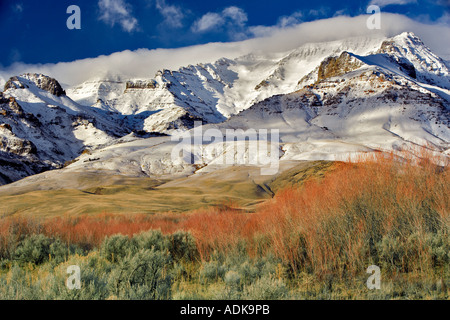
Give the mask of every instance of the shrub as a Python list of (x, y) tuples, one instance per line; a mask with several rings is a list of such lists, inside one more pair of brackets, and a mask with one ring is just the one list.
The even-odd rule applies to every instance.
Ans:
[(172, 256), (176, 260), (181, 260), (183, 259), (189, 261), (193, 261), (198, 258), (199, 254), (197, 248), (194, 238), (190, 232), (182, 231), (178, 231), (169, 236), (169, 250)]
[(49, 238), (42, 234), (34, 234), (26, 237), (18, 244), (14, 254), (14, 260), (24, 263), (31, 263), (38, 265), (48, 261), (50, 261), (54, 264), (58, 264), (67, 260), (70, 254), (83, 254), (83, 251), (78, 247), (74, 245), (68, 245), (64, 243), (59, 239)]
[(100, 248), (100, 252), (103, 257), (112, 262), (116, 262), (122, 260), (126, 256), (133, 252), (135, 248), (132, 243), (129, 237), (119, 234), (110, 237), (106, 237), (102, 243)]
[(121, 260), (120, 264), (113, 272), (111, 276), (111, 283), (117, 296), (122, 299), (147, 299), (152, 300), (169, 299), (171, 294), (171, 279), (169, 270), (172, 260), (169, 253), (160, 251), (144, 249), (133, 255), (130, 254)]
[(152, 230), (140, 233), (133, 236), (132, 240), (132, 245), (139, 249), (150, 249), (154, 248), (156, 250), (161, 251), (165, 251), (169, 249), (170, 244), (168, 238), (162, 234), (161, 230)]
[(51, 239), (41, 234), (36, 235), (32, 235), (26, 238), (20, 242), (16, 250), (15, 255), (15, 259), (21, 262), (28, 263), (40, 264), (49, 259), (50, 251), (50, 246), (52, 243)]
[(280, 279), (276, 279), (273, 275), (266, 275), (257, 280), (253, 283), (245, 287), (243, 297), (244, 299), (255, 300), (270, 300), (283, 299), (287, 298), (288, 293), (288, 289), (284, 282)]
[(227, 285), (235, 287), (239, 286), (241, 282), (241, 276), (238, 272), (231, 270), (226, 273), (224, 277), (224, 280)]
[(15, 252), (20, 242), (25, 238), (30, 235), (34, 234), (38, 234), (42, 231), (42, 227), (40, 223), (37, 219), (29, 219), (21, 217), (2, 217), (0, 220), (0, 258), (10, 259), (14, 259)]
[(259, 268), (249, 261), (245, 261), (245, 262), (241, 264), (238, 268), (239, 274), (243, 275), (242, 276), (242, 279), (244, 283), (251, 283), (261, 275), (261, 271)]
[[(450, 172), (447, 164), (440, 167), (428, 161), (417, 162), (383, 155), (360, 163), (334, 163), (334, 170), (319, 180), (308, 180), (300, 186), (287, 188), (251, 213), (225, 208), (212, 208), (188, 214), (146, 215), (108, 215), (50, 219), (44, 223), (44, 230), (32, 220), (0, 219), (0, 297), (21, 298), (50, 298), (79, 299), (83, 298), (160, 299), (171, 298), (171, 284), (177, 298), (256, 299), (278, 299), (296, 296), (310, 298), (431, 298), (448, 299), (448, 277), (450, 273), (450, 197)], [(66, 275), (52, 268), (74, 250), (51, 237), (56, 235), (66, 242), (73, 241), (90, 249), (99, 246), (89, 257), (69, 257), (70, 263), (75, 260), (83, 265), (82, 280), (84, 288), (76, 293), (67, 291), (63, 284)], [(381, 267), (384, 279), (382, 289), (376, 292), (365, 292), (366, 269), (371, 263)], [(40, 265), (36, 268), (14, 267), (15, 259)], [(41, 231), (50, 238), (35, 236)], [(289, 296), (287, 282), (294, 288)], [(49, 258), (53, 263), (45, 263)]]
[(217, 261), (211, 261), (203, 263), (202, 268), (200, 271), (200, 278), (204, 281), (216, 281), (220, 278), (224, 277), (226, 271), (226, 267), (221, 264)]
[(442, 231), (432, 234), (427, 234), (426, 245), (430, 249), (431, 261), (433, 268), (442, 268), (446, 267), (448, 270), (450, 267), (450, 238), (449, 234)]

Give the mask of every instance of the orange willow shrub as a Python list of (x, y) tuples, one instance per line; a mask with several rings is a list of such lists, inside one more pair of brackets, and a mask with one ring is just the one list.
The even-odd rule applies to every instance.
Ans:
[[(448, 233), (450, 200), (450, 175), (447, 161), (424, 151), (413, 157), (402, 154), (375, 153), (359, 158), (356, 163), (335, 163), (335, 169), (319, 180), (309, 180), (301, 186), (288, 188), (279, 192), (274, 198), (263, 205), (254, 213), (246, 213), (229, 207), (205, 209), (183, 214), (131, 215), (117, 215), (105, 214), (97, 216), (64, 217), (47, 220), (37, 224), (25, 219), (14, 222), (16, 230), (23, 223), (22, 231), (11, 233), (11, 219), (0, 219), (0, 247), (5, 246), (11, 235), (42, 232), (49, 236), (59, 237), (67, 242), (89, 247), (98, 246), (106, 236), (120, 233), (128, 236), (151, 229), (160, 229), (164, 233), (172, 233), (178, 230), (190, 231), (194, 235), (201, 258), (207, 260), (213, 251), (229, 253), (239, 247), (244, 247), (251, 256), (273, 254), (283, 260), (294, 273), (303, 270), (324, 274), (335, 272), (339, 274), (357, 272), (370, 261), (377, 262), (380, 254), (378, 245), (383, 238), (388, 237), (406, 243), (411, 235), (415, 235), (414, 248), (408, 251), (411, 256), (403, 258), (409, 261), (416, 260), (425, 265), (430, 258), (425, 239), (427, 234), (444, 228)], [(405, 262), (401, 270), (408, 270), (412, 265)]]
[(24, 237), (30, 234), (34, 234), (42, 232), (43, 230), (42, 226), (37, 219), (29, 219), (22, 217), (9, 217), (0, 219), (0, 258), (10, 258), (20, 240)]
[(335, 271), (339, 274), (357, 272), (369, 262), (378, 260), (377, 245), (385, 236), (407, 243), (412, 235), (416, 235), (417, 240), (410, 252), (414, 257), (401, 257), (406, 261), (403, 266), (404, 271), (411, 268), (412, 260), (417, 258), (420, 263), (431, 258), (430, 250), (426, 246), (427, 233), (442, 229), (448, 233), (449, 219), (449, 209), (450, 179), (448, 163), (425, 152), (418, 157), (410, 157), (405, 153), (397, 154), (372, 154), (359, 159), (358, 163), (343, 163), (335, 170), (320, 181), (310, 181), (300, 188), (293, 188), (280, 192), (273, 201), (267, 202), (253, 218), (258, 220), (257, 232), (269, 237), (265, 250), (276, 254), (291, 266), (293, 271), (306, 268), (324, 274)]
[(57, 237), (69, 243), (81, 245), (87, 247), (99, 246), (106, 236), (110, 236), (116, 234), (131, 236), (138, 233), (152, 229), (159, 229), (165, 233), (172, 233), (179, 230), (179, 223), (188, 217), (178, 214), (163, 214), (147, 215), (143, 214), (127, 215), (102, 214), (94, 216), (66, 217), (55, 218), (43, 222), (44, 233), (49, 236)]
[(246, 226), (251, 217), (249, 213), (244, 213), (234, 209), (222, 210), (212, 209), (201, 210), (189, 215), (189, 217), (179, 226), (183, 229), (191, 232), (196, 240), (198, 250), (202, 259), (207, 259), (210, 254), (215, 250), (225, 253), (229, 253), (237, 248), (243, 240), (243, 234)]

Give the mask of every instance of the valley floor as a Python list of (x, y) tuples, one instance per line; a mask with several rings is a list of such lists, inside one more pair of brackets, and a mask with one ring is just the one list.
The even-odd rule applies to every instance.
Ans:
[(321, 176), (333, 166), (333, 162), (323, 161), (286, 161), (281, 164), (281, 173), (270, 176), (260, 176), (260, 168), (251, 166), (234, 166), (207, 173), (193, 175), (172, 180), (159, 180), (143, 177), (134, 177), (112, 174), (106, 171), (86, 172), (67, 172), (51, 171), (27, 179), (28, 183), (20, 183), (4, 186), (0, 192), (0, 213), (6, 216), (17, 215), (30, 215), (34, 217), (54, 217), (64, 215), (98, 214), (103, 213), (123, 213), (132, 214), (141, 213), (186, 212), (210, 206), (225, 205), (235, 205), (244, 210), (254, 211), (257, 205), (272, 197), (276, 191), (291, 184), (298, 183), (308, 178)]

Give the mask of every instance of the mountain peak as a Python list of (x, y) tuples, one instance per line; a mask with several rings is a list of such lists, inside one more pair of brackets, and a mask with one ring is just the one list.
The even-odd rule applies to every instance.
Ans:
[(27, 73), (19, 76), (15, 76), (10, 78), (6, 83), (4, 88), (5, 92), (8, 89), (19, 89), (30, 88), (30, 86), (35, 86), (40, 89), (47, 91), (52, 94), (56, 96), (62, 96), (66, 94), (62, 87), (57, 80), (48, 76), (42, 74), (32, 73)]
[(416, 35), (412, 32), (407, 31), (409, 32), (404, 32), (398, 35), (393, 37), (393, 39), (397, 40), (400, 39), (409, 40), (415, 42), (419, 44), (423, 44), (422, 40)]

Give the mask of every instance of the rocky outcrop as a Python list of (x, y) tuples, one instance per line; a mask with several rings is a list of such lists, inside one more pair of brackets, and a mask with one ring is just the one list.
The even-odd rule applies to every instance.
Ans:
[(158, 83), (154, 80), (150, 80), (148, 81), (127, 81), (126, 84), (126, 90), (129, 89), (153, 89), (158, 88)]
[(11, 112), (12, 112), (18, 115), (18, 116), (22, 116), (24, 113), (24, 112), (21, 106), (19, 105), (14, 97), (10, 97), (8, 106)]
[(385, 40), (387, 41), (383, 41), (380, 48), (377, 53), (396, 54), (400, 54), (400, 51), (398, 47), (396, 46), (395, 41), (391, 40)]
[(404, 57), (399, 56), (401, 53), (395, 42), (391, 40), (387, 40), (382, 43), (380, 48), (377, 53), (386, 54), (388, 59), (392, 61), (397, 64), (398, 64), (400, 71), (415, 79), (417, 77), (415, 68), (413, 64)]
[(268, 87), (270, 84), (270, 82), (266, 80), (264, 80), (260, 82), (255, 88), (256, 91), (257, 89), (257, 91), (265, 87)]
[(23, 89), (28, 87), (24, 85), (24, 84), (20, 82), (19, 77), (15, 76), (13, 76), (5, 83), (4, 90), (5, 91), (9, 89)]
[[(0, 151), (1, 151), (15, 155), (22, 156), (30, 155), (34, 155), (37, 153), (37, 149), (35, 145), (31, 141), (22, 139), (15, 137), (11, 138), (7, 138), (5, 135), (0, 138)], [(11, 131), (11, 129), (4, 127), (0, 127), (0, 131), (3, 130), (7, 130)]]
[(204, 119), (195, 116), (186, 112), (185, 114), (181, 116), (177, 119), (167, 124), (167, 130), (188, 129), (194, 128), (195, 124), (197, 123), (201, 123), (202, 125), (207, 123)]
[(20, 76), (15, 76), (10, 78), (6, 83), (4, 88), (5, 92), (8, 89), (20, 89), (29, 88), (30, 83), (34, 84), (35, 86), (52, 94), (59, 97), (66, 94), (64, 90), (56, 79), (40, 74), (27, 73)]
[(343, 52), (339, 57), (330, 57), (324, 60), (320, 65), (318, 71), (318, 81), (329, 78), (343, 75), (349, 72), (357, 69), (363, 65), (363, 63), (352, 55), (347, 52)]
[(174, 71), (160, 70), (153, 79), (127, 81), (119, 77), (115, 80), (94, 79), (76, 87), (68, 89), (68, 97), (56, 98), (65, 94), (60, 84), (53, 78), (38, 74), (29, 73), (10, 78), (5, 86), (6, 92), (0, 94), (0, 159), (8, 159), (4, 167), (0, 166), (0, 181), (12, 181), (37, 172), (31, 163), (41, 163), (43, 168), (57, 168), (65, 163), (73, 163), (83, 149), (100, 149), (127, 141), (152, 137), (158, 134), (171, 134), (175, 131), (193, 128), (197, 122), (213, 125), (235, 118), (223, 125), (235, 128), (284, 128), (287, 143), (308, 142), (320, 139), (348, 139), (353, 143), (378, 142), (378, 138), (365, 140), (365, 134), (373, 135), (372, 128), (378, 136), (391, 142), (392, 136), (385, 136), (386, 129), (405, 140), (415, 141), (419, 132), (421, 141), (430, 141), (440, 147), (449, 141), (448, 98), (440, 99), (439, 94), (429, 90), (420, 83), (436, 84), (443, 88), (450, 88), (448, 67), (410, 33), (386, 40), (352, 40), (347, 43), (311, 44), (287, 54), (283, 59), (281, 55), (251, 55), (231, 60), (220, 60), (214, 63), (191, 66)]

